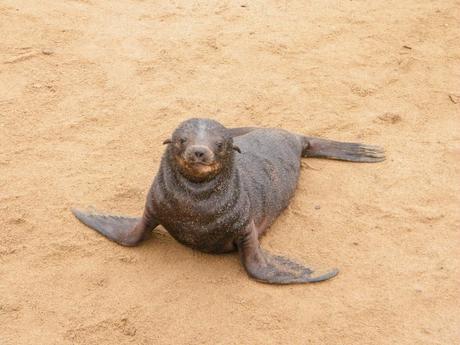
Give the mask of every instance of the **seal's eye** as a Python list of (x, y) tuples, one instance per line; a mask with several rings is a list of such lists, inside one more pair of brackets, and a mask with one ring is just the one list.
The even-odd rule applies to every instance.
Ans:
[(223, 147), (223, 142), (217, 142), (216, 145), (219, 150), (221, 150)]
[(178, 140), (180, 144), (184, 144), (187, 140), (186, 138), (179, 138)]

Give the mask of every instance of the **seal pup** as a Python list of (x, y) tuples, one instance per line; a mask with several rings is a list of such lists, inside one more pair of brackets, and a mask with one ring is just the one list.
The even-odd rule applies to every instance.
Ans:
[(278, 284), (308, 283), (321, 281), (334, 277), (339, 271), (334, 269), (319, 273), (286, 257), (272, 254), (260, 247), (259, 238), (287, 206), (295, 191), (299, 175), (301, 157), (318, 157), (357, 162), (379, 162), (385, 159), (384, 152), (380, 147), (353, 143), (346, 143), (295, 134), (281, 129), (256, 128), (252, 127), (227, 128), (215, 120), (194, 118), (181, 123), (164, 143), (167, 147), (162, 157), (160, 167), (147, 196), (143, 216), (139, 218), (124, 217), (98, 214), (72, 209), (73, 214), (83, 223), (113, 241), (125, 246), (135, 246), (145, 239), (152, 230), (160, 224), (179, 242), (197, 250), (209, 253), (222, 253), (238, 251), (242, 263), (249, 276), (260, 282)]

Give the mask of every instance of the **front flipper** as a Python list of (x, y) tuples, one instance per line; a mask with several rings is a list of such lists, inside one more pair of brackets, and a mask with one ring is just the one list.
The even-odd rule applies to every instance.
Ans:
[(71, 209), (72, 213), (84, 224), (100, 233), (109, 239), (123, 246), (134, 246), (141, 242), (145, 237), (158, 223), (152, 221), (148, 221), (146, 217), (141, 218), (125, 217), (98, 214), (86, 212), (76, 209)]
[(241, 260), (249, 276), (258, 281), (266, 283), (277, 284), (286, 284), (309, 283), (318, 282), (332, 278), (338, 274), (338, 269), (332, 269), (323, 273), (318, 273), (291, 260), (282, 256), (273, 255), (260, 248), (257, 231), (254, 225), (251, 225), (247, 232), (239, 242), (238, 247)]

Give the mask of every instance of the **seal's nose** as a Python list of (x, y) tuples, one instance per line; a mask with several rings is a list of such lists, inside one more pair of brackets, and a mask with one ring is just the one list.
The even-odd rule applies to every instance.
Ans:
[(185, 156), (187, 160), (191, 162), (208, 163), (212, 162), (213, 158), (213, 153), (207, 146), (203, 145), (195, 145), (188, 147), (185, 153)]
[(204, 156), (206, 152), (205, 148), (203, 147), (195, 147), (193, 151), (193, 155), (194, 154), (196, 158), (200, 158), (204, 157)]

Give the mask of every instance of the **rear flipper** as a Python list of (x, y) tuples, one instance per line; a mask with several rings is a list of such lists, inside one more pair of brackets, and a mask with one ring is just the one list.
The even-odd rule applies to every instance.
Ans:
[(385, 160), (385, 156), (383, 148), (377, 146), (354, 143), (341, 142), (318, 138), (301, 136), (302, 143), (303, 147), (302, 152), (302, 157), (313, 157), (333, 159), (356, 162), (379, 162)]
[[(356, 162), (379, 162), (385, 160), (384, 149), (378, 146), (368, 145), (357, 143), (342, 142), (300, 135), (295, 134), (300, 138), (302, 145), (302, 157), (311, 157), (324, 158)], [(239, 128), (228, 128), (229, 133), (234, 137), (241, 136), (261, 128), (251, 127), (241, 127)]]
[(100, 233), (109, 239), (124, 246), (134, 246), (141, 242), (154, 227), (159, 224), (147, 220), (145, 217), (141, 218), (125, 217), (98, 214), (86, 212), (76, 209), (71, 209), (72, 213), (84, 224)]
[(249, 276), (258, 281), (273, 284), (287, 284), (310, 283), (323, 281), (332, 278), (338, 274), (338, 269), (332, 269), (323, 273), (318, 273), (309, 268), (303, 266), (284, 257), (271, 254), (260, 248), (257, 231), (253, 224), (248, 229), (247, 234), (238, 242), (238, 248), (242, 262)]

